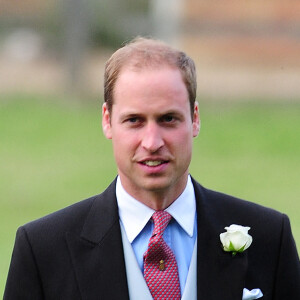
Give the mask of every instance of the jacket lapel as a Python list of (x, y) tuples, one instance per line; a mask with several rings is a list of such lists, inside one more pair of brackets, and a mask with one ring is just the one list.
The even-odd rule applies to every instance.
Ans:
[(204, 188), (193, 180), (197, 204), (198, 247), (197, 266), (197, 299), (207, 299), (241, 300), (245, 281), (245, 276), (248, 262), (247, 255), (247, 251), (233, 257), (231, 253), (227, 253), (222, 250), (221, 243), (219, 237), (220, 233), (224, 232), (224, 227), (229, 225), (224, 218), (226, 212), (224, 211), (222, 215), (218, 215), (218, 210), (214, 206), (216, 205), (213, 200), (209, 198)]
[(96, 197), (90, 210), (80, 236), (73, 233), (67, 233), (66, 236), (68, 246), (75, 271), (80, 292), (83, 299), (129, 299), (122, 242), (120, 228), (117, 204), (115, 193), (115, 182), (113, 182), (104, 193)]

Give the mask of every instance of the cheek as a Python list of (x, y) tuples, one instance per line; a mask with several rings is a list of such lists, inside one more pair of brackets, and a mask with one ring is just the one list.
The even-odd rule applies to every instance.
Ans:
[(129, 134), (128, 132), (119, 130), (121, 131), (117, 131), (117, 133), (113, 134), (112, 141), (114, 150), (116, 154), (117, 155), (121, 156), (123, 155), (127, 155), (131, 152), (137, 147), (138, 143), (138, 139), (137, 134), (131, 133)]
[(179, 135), (173, 140), (173, 150), (174, 148), (177, 154), (177, 158), (181, 160), (182, 162), (183, 163), (190, 162), (192, 154), (192, 144), (193, 140), (191, 132), (190, 131), (188, 132), (183, 133), (185, 134)]
[(168, 138), (169, 142), (174, 146), (172, 147), (176, 147), (180, 149), (187, 149), (191, 147), (193, 138), (192, 133), (190, 130), (183, 129), (178, 131), (175, 133), (170, 133), (167, 138)]

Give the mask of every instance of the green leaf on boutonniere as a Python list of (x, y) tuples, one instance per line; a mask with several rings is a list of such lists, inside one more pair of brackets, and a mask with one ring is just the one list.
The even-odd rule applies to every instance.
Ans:
[(238, 250), (238, 252), (242, 253), (244, 250), (246, 245), (246, 243), (243, 247)]
[(232, 256), (234, 257), (237, 253), (237, 252), (234, 246), (230, 240), (229, 249), (229, 251), (232, 252)]
[(230, 240), (230, 243), (228, 249), (230, 252), (236, 252), (236, 250), (234, 246)]

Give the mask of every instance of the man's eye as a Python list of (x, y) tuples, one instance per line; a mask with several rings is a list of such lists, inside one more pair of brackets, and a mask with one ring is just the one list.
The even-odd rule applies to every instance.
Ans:
[(126, 120), (127, 124), (134, 125), (138, 125), (142, 123), (143, 122), (141, 118), (139, 117), (131, 117)]
[(127, 121), (127, 122), (132, 123), (136, 123), (140, 120), (136, 117), (130, 117), (132, 118), (128, 118)]
[(173, 116), (169, 115), (165, 116), (162, 118), (162, 120), (163, 122), (170, 123), (174, 121), (175, 120)]

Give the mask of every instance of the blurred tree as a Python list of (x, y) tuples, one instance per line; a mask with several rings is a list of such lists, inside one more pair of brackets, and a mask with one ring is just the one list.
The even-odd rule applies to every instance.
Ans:
[(91, 26), (91, 36), (93, 45), (100, 46), (117, 48), (125, 41), (137, 35), (147, 35), (151, 34), (151, 29), (149, 15), (149, 1), (145, 0), (136, 1), (134, 0), (105, 0), (99, 1), (95, 0), (91, 0), (93, 8)]
[(157, 0), (151, 0), (150, 3), (150, 10), (152, 29), (153, 36), (157, 38), (161, 39), (171, 44), (175, 45), (179, 44), (178, 43), (181, 24), (182, 4), (183, 6), (182, 0), (163, 0), (165, 1)]
[(82, 87), (82, 77), (81, 79), (82, 72), (83, 60), (87, 47), (89, 32), (89, 5), (88, 1), (82, 0), (64, 0), (62, 10), (64, 34), (64, 50), (65, 60), (68, 77), (68, 82), (69, 88), (74, 94), (80, 91)]

